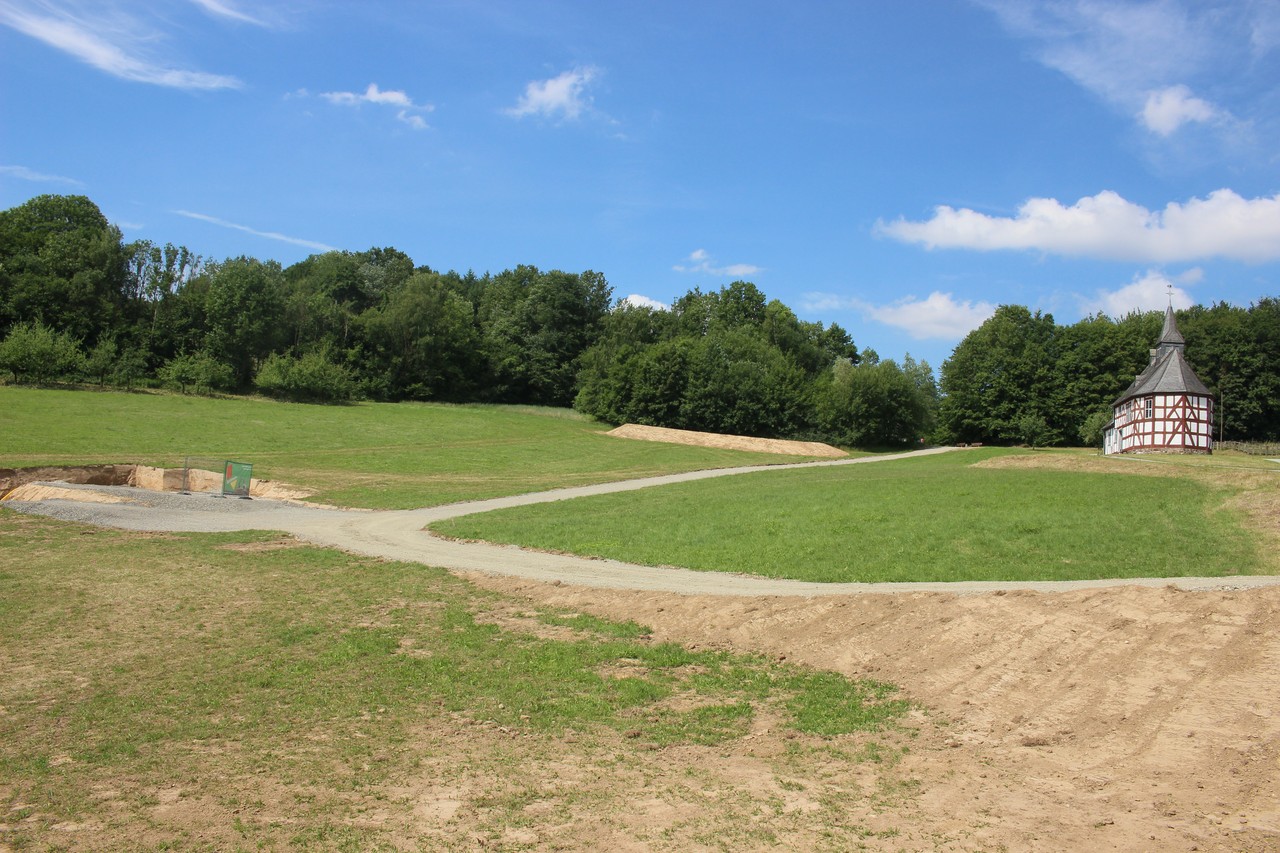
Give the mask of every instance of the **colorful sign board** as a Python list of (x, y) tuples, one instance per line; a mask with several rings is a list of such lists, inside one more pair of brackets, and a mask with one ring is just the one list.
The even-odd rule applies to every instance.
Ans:
[(252, 469), (252, 464), (235, 462), (227, 460), (224, 465), (224, 473), (222, 491), (222, 495), (233, 495), (245, 498), (249, 498)]

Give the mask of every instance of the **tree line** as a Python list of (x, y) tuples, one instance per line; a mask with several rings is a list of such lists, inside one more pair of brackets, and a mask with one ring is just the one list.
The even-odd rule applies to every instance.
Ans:
[[(616, 301), (603, 274), (518, 267), (495, 274), (436, 272), (393, 248), (323, 252), (287, 267), (249, 257), (207, 261), (184, 246), (125, 240), (88, 197), (47, 195), (0, 213), (0, 369), (9, 381), (43, 384), (71, 379), (126, 388), (163, 385), (188, 393), (255, 392), (295, 401), (422, 400), (570, 405), (603, 420), (772, 437), (820, 439), (847, 446), (900, 446), (922, 440), (1049, 444), (1092, 443), (1112, 400), (1142, 367), (1159, 331), (1159, 314), (1135, 314), (1115, 322), (1099, 315), (1066, 328), (1018, 306), (1006, 306), (961, 342), (936, 379), (930, 366), (907, 355), (899, 362), (859, 349), (839, 325), (800, 321), (789, 308), (743, 280), (706, 293), (694, 288), (665, 311)], [(1221, 305), (1180, 314), (1191, 362), (1206, 382), (1227, 397), (1227, 438), (1277, 438), (1277, 301), (1265, 300), (1247, 310)]]
[[(952, 441), (1100, 446), (1103, 431), (1112, 418), (1112, 403), (1150, 363), (1150, 353), (1162, 332), (1162, 312), (1136, 312), (1115, 321), (1103, 315), (1089, 316), (1070, 326), (1058, 326), (1051, 316), (1019, 306), (1001, 306), (983, 325), (966, 336), (943, 365), (940, 382), (939, 430)], [(1280, 299), (1264, 298), (1245, 308), (1222, 303), (1175, 312), (1179, 330), (1185, 339), (1187, 362), (1217, 398), (1215, 438), (1242, 441), (1275, 441), (1280, 439)]]
[[(139, 241), (126, 243), (91, 200), (81, 196), (41, 196), (0, 214), (0, 337), (19, 340), (0, 352), (0, 366), (16, 381), (43, 382), (75, 372), (98, 383), (128, 386), (159, 383), (187, 391), (260, 392), (297, 400), (339, 402), (351, 399), (485, 401), (568, 406), (574, 401), (576, 361), (596, 337), (611, 306), (611, 289), (599, 272), (566, 273), (523, 266), (493, 276), (436, 272), (393, 248), (317, 254), (289, 267), (249, 257), (207, 261), (185, 247)], [(28, 357), (37, 343), (62, 354), (53, 360)]]

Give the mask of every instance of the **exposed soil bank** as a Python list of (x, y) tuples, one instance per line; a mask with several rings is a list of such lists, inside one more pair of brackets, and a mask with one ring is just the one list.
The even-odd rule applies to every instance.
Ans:
[(80, 484), (112, 486), (133, 485), (132, 478), (136, 465), (94, 465), (71, 467), (37, 467), (16, 469), (8, 468), (0, 469), (0, 499), (4, 498), (9, 492), (25, 484), (40, 481), (60, 481)]
[(871, 677), (899, 685), (926, 709), (934, 725), (923, 727), (901, 769), (919, 784), (918, 795), (891, 812), (900, 836), (884, 841), (868, 839), (867, 849), (976, 851), (1073, 850), (1280, 852), (1280, 588), (1201, 592), (1129, 586), (1048, 594), (1028, 591), (961, 596), (942, 593), (871, 594), (820, 598), (742, 597), (599, 589), (473, 574), (467, 576), (478, 585), (544, 605), (639, 622), (651, 629), (654, 641), (765, 654), (855, 677)]
[[(50, 481), (81, 485), (114, 486), (128, 486), (155, 492), (220, 492), (222, 485), (222, 473), (204, 470), (175, 468), (167, 469), (142, 465), (112, 464), (83, 466), (53, 467), (46, 466), (16, 469), (0, 469), (0, 500), (29, 501), (45, 499), (47, 495), (35, 497), (33, 492), (23, 489), (31, 484)], [(250, 489), (251, 497), (268, 497), (283, 500), (300, 500), (312, 495), (311, 491), (266, 480), (252, 479)]]

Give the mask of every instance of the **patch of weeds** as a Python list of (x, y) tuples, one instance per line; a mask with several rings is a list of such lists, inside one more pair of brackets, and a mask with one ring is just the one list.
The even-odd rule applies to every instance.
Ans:
[(702, 745), (715, 745), (743, 735), (747, 732), (753, 715), (753, 710), (749, 702), (739, 701), (726, 704), (704, 706), (681, 712), (664, 712), (653, 717), (647, 734), (656, 745), (666, 745), (678, 743), (692, 743)]
[(601, 636), (622, 639), (638, 639), (652, 633), (650, 629), (631, 620), (620, 622), (608, 620), (582, 613), (556, 613), (543, 611), (538, 614), (539, 621), (548, 625), (566, 627), (586, 633), (591, 633)]
[(883, 807), (892, 807), (914, 797), (919, 793), (921, 786), (920, 780), (912, 778), (895, 778), (883, 776), (877, 778), (875, 799)]
[(898, 760), (903, 753), (896, 750), (886, 750), (879, 742), (870, 741), (862, 745), (856, 756), (856, 761), (879, 764), (889, 761), (896, 764)]
[(375, 838), (370, 832), (353, 827), (341, 826), (326, 822), (297, 833), (290, 840), (291, 846), (300, 849), (331, 849), (351, 853), (359, 853), (392, 850), (392, 846)]
[(788, 680), (788, 686), (795, 692), (786, 705), (794, 716), (795, 726), (799, 731), (822, 735), (836, 735), (859, 731), (874, 730), (905, 713), (911, 705), (907, 700), (891, 698), (897, 689), (891, 685), (867, 680), (856, 681), (834, 674), (797, 670)]

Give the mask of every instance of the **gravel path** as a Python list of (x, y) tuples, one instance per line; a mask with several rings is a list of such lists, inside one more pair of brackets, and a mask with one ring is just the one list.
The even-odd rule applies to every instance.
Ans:
[(1164, 578), (1055, 582), (865, 583), (817, 583), (671, 568), (647, 567), (615, 561), (523, 550), (518, 547), (446, 540), (429, 534), (422, 528), (436, 521), (498, 509), (638, 489), (708, 478), (805, 467), (864, 464), (951, 451), (948, 447), (906, 453), (816, 462), (706, 470), (406, 511), (367, 511), (317, 508), (267, 499), (244, 500), (199, 494), (158, 493), (133, 488), (58, 484), (66, 488), (110, 494), (129, 499), (121, 503), (95, 503), (57, 499), (29, 502), (6, 500), (5, 508), (94, 525), (144, 531), (225, 532), (244, 530), (278, 530), (310, 542), (359, 554), (469, 571), (592, 587), (712, 595), (808, 597), (859, 593), (934, 592), (973, 594), (1005, 590), (1059, 591), (1132, 585), (1152, 587), (1174, 586), (1186, 590), (1238, 589), (1280, 585), (1280, 576), (1244, 576), (1228, 578)]

